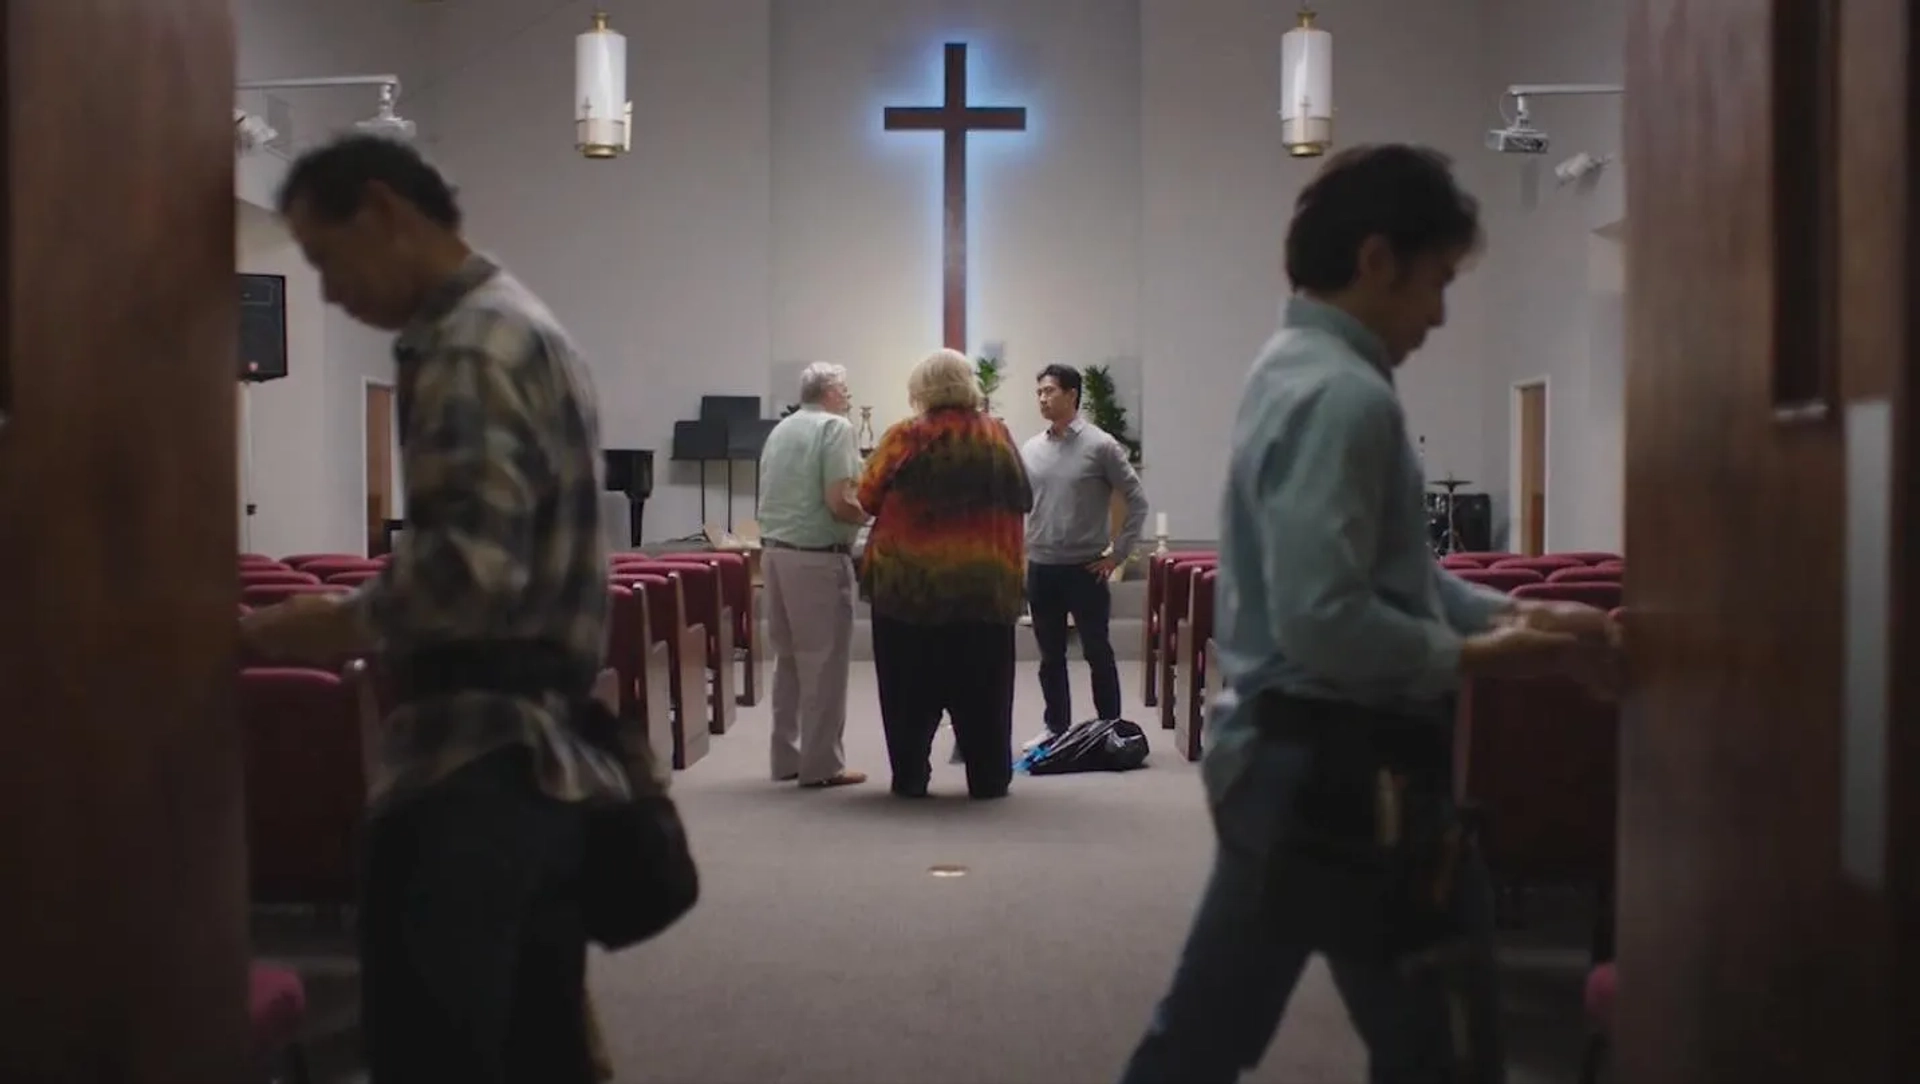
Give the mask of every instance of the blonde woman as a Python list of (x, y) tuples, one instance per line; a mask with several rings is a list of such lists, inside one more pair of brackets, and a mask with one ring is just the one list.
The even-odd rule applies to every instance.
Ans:
[(986, 414), (973, 363), (958, 351), (942, 350), (923, 361), (909, 377), (909, 398), (917, 414), (889, 428), (868, 458), (857, 501), (875, 520), (864, 552), (861, 573), (871, 601), (874, 660), (895, 795), (922, 798), (929, 788), (931, 742), (943, 713), (950, 716), (972, 798), (1005, 796), (1012, 776), (1011, 737), (1015, 627), (1021, 609), (1025, 563), (1024, 520), (1033, 498), (1017, 446), (1003, 423)]

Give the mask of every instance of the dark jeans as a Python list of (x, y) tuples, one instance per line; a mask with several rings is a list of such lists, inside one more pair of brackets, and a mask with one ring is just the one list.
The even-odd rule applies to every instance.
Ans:
[(1232, 1084), (1260, 1061), (1310, 955), (1321, 952), (1369, 1056), (1368, 1080), (1374, 1084), (1498, 1084), (1505, 1079), (1492, 948), (1492, 903), (1487, 874), (1476, 853), (1469, 851), (1455, 876), (1448, 906), (1462, 938), (1456, 956), (1438, 964), (1343, 948), (1394, 933), (1374, 927), (1386, 909), (1352, 877), (1282, 858), (1279, 843), (1299, 827), (1294, 811), (1315, 759), (1307, 746), (1262, 737), (1246, 750), (1210, 749), (1209, 773), (1221, 773), (1212, 809), (1217, 839), (1216, 860), (1169, 990), (1120, 1078), (1123, 1084)]
[(969, 793), (976, 798), (996, 798), (1007, 793), (1012, 775), (1011, 739), (1014, 668), (1014, 627), (995, 623), (914, 624), (876, 614), (872, 618), (873, 649), (880, 705), (895, 793), (911, 797), (925, 794), (929, 780), (931, 744), (943, 712), (951, 718), (956, 742), (965, 762)]
[(579, 900), (585, 822), (583, 810), (544, 795), (535, 785), (530, 751), (518, 748), (491, 753), (380, 813), (368, 825), (360, 923), (363, 1028), (371, 1084), (428, 1084), (456, 1080), (471, 1084), (592, 1084), (594, 1074), (589, 1052), (584, 994), (586, 943)]
[(1079, 635), (1085, 659), (1090, 669), (1096, 718), (1120, 718), (1122, 707), (1120, 681), (1110, 637), (1111, 592), (1107, 581), (1081, 564), (1053, 565), (1032, 563), (1027, 568), (1027, 595), (1033, 630), (1040, 654), (1039, 678), (1045, 703), (1045, 725), (1053, 733), (1061, 733), (1074, 724), (1067, 656), (1069, 614)]

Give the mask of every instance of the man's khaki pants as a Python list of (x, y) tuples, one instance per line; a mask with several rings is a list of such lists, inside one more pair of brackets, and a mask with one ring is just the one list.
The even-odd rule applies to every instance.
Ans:
[(845, 769), (843, 745), (856, 582), (848, 555), (768, 547), (764, 552), (763, 561), (769, 640), (773, 655), (771, 773), (775, 780), (797, 778), (801, 784), (825, 783)]

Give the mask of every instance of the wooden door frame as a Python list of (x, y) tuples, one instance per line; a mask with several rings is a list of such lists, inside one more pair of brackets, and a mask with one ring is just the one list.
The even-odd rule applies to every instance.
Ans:
[[(398, 430), (399, 420), (396, 382), (390, 378), (362, 375), (358, 415), (359, 447), (361, 462), (357, 475), (360, 497), (357, 507), (359, 516), (364, 520), (370, 492), (367, 482), (368, 466), (368, 440), (367, 400), (370, 388), (383, 387), (394, 393), (393, 409), (390, 415), (393, 452), (390, 465), (390, 483), (395, 512), (401, 510), (401, 473)], [(363, 534), (367, 525), (362, 521)]]
[(1889, 463), (1913, 469), (1915, 353), (1915, 115), (1920, 33), (1911, 4), (1888, 0), (1825, 4), (1691, 4), (1630, 0), (1627, 17), (1625, 134), (1628, 290), (1626, 414), (1629, 692), (1622, 704), (1617, 868), (1618, 968), (1632, 977), (1611, 1018), (1618, 1080), (1893, 1081), (1920, 1075), (1913, 965), (1920, 957), (1920, 862), (1913, 835), (1920, 795), (1916, 765), (1913, 584), (1920, 576), (1912, 522), (1912, 475), (1889, 478)]
[(251, 528), (253, 517), (249, 510), (255, 491), (255, 460), (253, 438), (253, 405), (251, 401), (254, 383), (242, 380), (237, 383), (235, 420), (237, 432), (236, 453), (239, 464), (237, 472), (237, 487), (239, 491), (238, 514), (239, 527), (237, 536), (241, 552), (252, 552)]
[(1553, 518), (1550, 511), (1553, 471), (1551, 432), (1551, 414), (1552, 378), (1548, 373), (1511, 381), (1509, 385), (1509, 486), (1507, 547), (1514, 552), (1520, 552), (1520, 543), (1524, 533), (1525, 509), (1522, 497), (1524, 447), (1523, 442), (1522, 404), (1523, 392), (1536, 387), (1541, 388), (1543, 426), (1541, 491), (1549, 498), (1549, 508), (1543, 518), (1541, 544), (1542, 552), (1549, 552)]

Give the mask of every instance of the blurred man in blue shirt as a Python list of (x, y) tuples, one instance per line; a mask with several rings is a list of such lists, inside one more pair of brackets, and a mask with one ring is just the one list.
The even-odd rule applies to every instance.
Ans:
[(1494, 1012), (1490, 897), (1484, 871), (1450, 804), (1451, 695), (1465, 676), (1573, 674), (1609, 691), (1618, 636), (1605, 613), (1569, 604), (1523, 603), (1469, 585), (1439, 568), (1427, 548), (1422, 473), (1394, 387), (1394, 371), (1445, 319), (1445, 290), (1481, 238), (1477, 201), (1458, 187), (1446, 158), (1420, 147), (1356, 147), (1334, 157), (1299, 197), (1286, 243), (1286, 269), (1294, 289), (1279, 330), (1253, 366), (1237, 413), (1222, 507), (1219, 654), (1226, 691), (1214, 707), (1203, 771), (1217, 832), (1217, 859), (1172, 985), (1124, 1074), (1123, 1084), (1230, 1084), (1259, 1062), (1309, 956), (1323, 953), (1368, 1053), (1373, 1084), (1492, 1084), (1505, 1078)]

